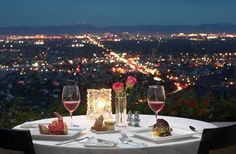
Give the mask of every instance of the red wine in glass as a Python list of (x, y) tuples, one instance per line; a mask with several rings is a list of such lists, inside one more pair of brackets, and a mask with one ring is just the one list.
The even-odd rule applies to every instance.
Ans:
[(149, 86), (148, 91), (148, 95), (147, 99), (149, 107), (155, 112), (156, 116), (156, 119), (159, 112), (164, 107), (166, 95), (165, 97), (165, 91), (163, 86), (159, 85), (151, 85), (153, 86)]
[(153, 111), (158, 113), (160, 110), (161, 112), (161, 110), (164, 106), (165, 105), (164, 101), (149, 101), (148, 104), (149, 106)]
[(75, 124), (73, 124), (72, 119), (72, 115), (75, 110), (76, 110), (80, 103), (80, 94), (79, 87), (76, 85), (68, 85), (63, 87), (62, 96), (62, 101), (64, 106), (67, 110), (68, 111), (69, 111), (71, 119), (70, 126), (75, 126)]
[(65, 108), (68, 110), (66, 111), (73, 112), (76, 110), (80, 103), (79, 101), (65, 101), (63, 103)]

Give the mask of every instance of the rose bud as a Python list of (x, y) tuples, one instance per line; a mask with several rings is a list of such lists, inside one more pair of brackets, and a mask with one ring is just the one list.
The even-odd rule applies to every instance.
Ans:
[(138, 83), (137, 82), (136, 78), (132, 76), (128, 76), (127, 81), (126, 79), (126, 84), (128, 88), (132, 88), (134, 85), (134, 84)]
[(116, 93), (122, 93), (124, 90), (124, 84), (120, 82), (117, 82), (113, 84), (112, 87), (112, 88), (115, 92)]

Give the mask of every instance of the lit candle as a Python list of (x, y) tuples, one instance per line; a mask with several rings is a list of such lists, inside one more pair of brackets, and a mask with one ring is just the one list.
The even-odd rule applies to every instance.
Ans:
[(106, 104), (106, 103), (102, 101), (98, 101), (97, 104), (98, 109), (104, 109), (104, 108)]

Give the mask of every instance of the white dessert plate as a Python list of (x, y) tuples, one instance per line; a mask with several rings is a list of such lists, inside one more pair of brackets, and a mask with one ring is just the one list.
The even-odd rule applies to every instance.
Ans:
[(34, 129), (30, 129), (31, 134), (32, 138), (32, 139), (41, 140), (57, 140), (55, 141), (63, 140), (67, 140), (72, 139), (76, 137), (78, 137), (82, 130), (83, 132), (84, 128), (82, 129), (72, 129), (70, 130), (69, 128), (68, 133), (67, 135), (60, 135), (44, 134), (40, 134), (39, 129), (37, 128)]
[(169, 136), (161, 137), (157, 136), (153, 136), (152, 133), (152, 129), (150, 128), (146, 129), (145, 129), (137, 131), (134, 133), (133, 134), (134, 136), (148, 140), (156, 142), (160, 142), (164, 141), (175, 140), (189, 138), (194, 137), (192, 136), (197, 133), (194, 132), (185, 130), (177, 128), (171, 128), (173, 129), (171, 133), (173, 135)]

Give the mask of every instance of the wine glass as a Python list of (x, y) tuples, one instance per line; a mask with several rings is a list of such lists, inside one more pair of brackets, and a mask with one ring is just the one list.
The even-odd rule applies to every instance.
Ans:
[(151, 85), (150, 87), (149, 85), (148, 91), (148, 95), (147, 99), (149, 107), (153, 110), (154, 113), (155, 111), (156, 119), (157, 119), (158, 114), (164, 106), (166, 97), (165, 94), (164, 86), (158, 85)]
[(69, 111), (71, 119), (70, 122), (70, 126), (75, 126), (77, 125), (73, 124), (72, 117), (73, 112), (76, 110), (80, 103), (80, 94), (79, 87), (76, 85), (67, 85), (63, 87), (62, 96), (62, 100), (63, 104), (67, 111)]

